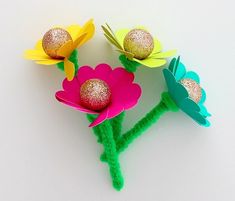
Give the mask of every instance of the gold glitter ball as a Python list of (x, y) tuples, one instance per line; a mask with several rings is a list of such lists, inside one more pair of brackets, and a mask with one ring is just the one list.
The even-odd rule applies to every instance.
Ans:
[(134, 56), (134, 57), (141, 60), (147, 58), (152, 52), (154, 48), (154, 42), (153, 38), (150, 33), (142, 29), (133, 29), (125, 36), (124, 41), (124, 47), (125, 51), (130, 52), (135, 55)]
[(111, 91), (107, 83), (102, 80), (98, 79), (89, 79), (82, 84), (80, 90), (80, 100), (82, 105), (87, 108), (93, 110), (98, 111), (103, 109), (108, 106), (108, 105), (111, 101)]
[(72, 40), (72, 39), (69, 33), (65, 30), (61, 28), (54, 28), (52, 29), (51, 29), (44, 34), (42, 41), (42, 46), (46, 54), (51, 57), (56, 59), (60, 59), (64, 57), (62, 57), (57, 54), (57, 52), (61, 46), (62, 46), (69, 41)]
[(185, 88), (186, 89), (188, 93), (190, 98), (195, 102), (197, 103), (201, 100), (202, 94), (202, 90), (199, 84), (195, 81), (191, 79), (187, 78), (186, 79), (182, 79), (180, 82)]

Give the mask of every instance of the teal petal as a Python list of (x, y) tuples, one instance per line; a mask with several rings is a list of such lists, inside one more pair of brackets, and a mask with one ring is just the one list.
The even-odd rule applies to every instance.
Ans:
[(201, 114), (205, 117), (211, 116), (211, 115), (207, 110), (205, 106), (201, 104), (199, 104), (200, 110), (200, 114)]
[(172, 72), (167, 69), (163, 69), (163, 72), (165, 79), (168, 89), (169, 90), (171, 90), (175, 88), (176, 82), (174, 75), (173, 76)]
[(183, 111), (188, 115), (195, 121), (199, 124), (203, 126), (209, 126), (208, 123), (207, 119), (202, 115), (198, 112), (193, 110), (187, 110), (186, 108), (182, 108)]
[(183, 78), (186, 73), (186, 69), (183, 63), (179, 62), (175, 72), (175, 79), (178, 81)]
[(174, 71), (176, 62), (176, 58), (173, 58), (170, 62), (168, 69), (173, 73)]
[(192, 110), (190, 111), (200, 112), (200, 108), (199, 105), (192, 100), (188, 97), (186, 98), (185, 99), (181, 101), (180, 106), (181, 109), (185, 111), (189, 111)]
[(197, 82), (199, 85), (200, 83), (200, 79), (198, 75), (194, 72), (192, 71), (188, 71), (184, 76), (184, 78), (188, 78), (193, 80)]
[(202, 96), (200, 102), (199, 100), (199, 104), (203, 104), (205, 102), (206, 98), (206, 93), (204, 89), (202, 89)]
[(169, 93), (174, 101), (175, 101), (176, 105), (180, 105), (180, 102), (186, 98), (188, 97), (188, 93), (186, 89), (181, 84), (177, 83), (173, 74), (168, 69), (164, 69), (163, 72), (165, 78)]
[(205, 124), (202, 126), (209, 127), (210, 126), (210, 122), (207, 120), (206, 119), (206, 124)]

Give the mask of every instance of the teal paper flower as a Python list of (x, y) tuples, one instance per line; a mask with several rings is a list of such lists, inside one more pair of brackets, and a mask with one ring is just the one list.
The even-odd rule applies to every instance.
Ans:
[[(171, 97), (179, 108), (192, 118), (194, 120), (201, 125), (206, 127), (210, 126), (210, 122), (207, 119), (208, 116), (212, 116), (207, 112), (206, 106), (205, 108), (204, 103), (206, 99), (206, 94), (204, 90), (199, 86), (200, 82), (200, 78), (199, 77), (195, 72), (191, 71), (187, 72), (185, 66), (180, 61), (180, 57), (172, 59), (168, 68), (169, 69), (164, 69), (163, 72), (167, 85), (169, 93)], [(195, 85), (197, 85), (200, 90), (200, 94), (196, 97), (199, 97), (198, 101), (195, 101), (187, 86), (184, 86), (184, 82), (182, 81), (188, 81)], [(195, 93), (197, 89), (192, 89), (191, 93), (192, 92)]]

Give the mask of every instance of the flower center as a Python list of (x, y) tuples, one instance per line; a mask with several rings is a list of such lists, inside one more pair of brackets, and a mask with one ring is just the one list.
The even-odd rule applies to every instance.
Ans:
[(134, 54), (134, 57), (141, 60), (147, 58), (152, 52), (154, 48), (154, 42), (153, 38), (150, 33), (142, 29), (133, 29), (125, 36), (124, 41), (124, 49), (128, 52), (132, 52), (130, 53)]
[(191, 79), (185, 78), (187, 79), (182, 79), (180, 82), (185, 88), (186, 89), (188, 93), (190, 98), (195, 102), (197, 103), (201, 100), (202, 94), (202, 90), (199, 84), (195, 81)]
[(69, 41), (73, 39), (72, 38), (69, 33), (65, 30), (61, 28), (54, 28), (52, 29), (51, 29), (44, 34), (42, 41), (42, 46), (46, 54), (51, 57), (56, 59), (60, 59), (64, 57), (62, 57), (57, 54), (57, 52), (60, 48), (61, 47)]
[(80, 90), (80, 100), (82, 105), (87, 108), (93, 110), (98, 111), (103, 109), (108, 106), (108, 105), (111, 101), (111, 91), (107, 83), (102, 80), (98, 79), (89, 79), (82, 84)]

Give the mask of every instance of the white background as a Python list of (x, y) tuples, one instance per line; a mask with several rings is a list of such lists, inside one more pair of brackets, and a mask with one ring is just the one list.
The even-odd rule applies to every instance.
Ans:
[[(0, 90), (1, 94), (0, 105), (0, 201), (7, 201), (144, 201), (230, 201), (235, 200), (235, 133), (234, 129), (235, 99), (234, 81), (235, 77), (235, 27), (234, 0), (176, 0), (109, 1), (73, 0), (60, 1), (38, 0), (12, 1), (0, 0), (0, 42)], [(210, 119), (212, 126), (208, 128), (201, 127), (181, 112), (166, 114), (125, 152), (121, 155), (120, 159), (125, 179), (125, 187), (121, 192), (117, 192), (112, 188), (107, 166), (98, 160), (102, 150), (88, 125), (85, 115), (57, 102), (53, 94), (60, 89), (64, 75), (54, 67), (45, 67), (23, 59), (23, 50), (32, 48), (45, 31), (55, 25), (82, 24), (92, 16), (95, 20), (97, 30), (94, 38), (80, 49), (80, 65), (90, 64), (94, 66), (100, 62), (107, 62), (114, 67), (119, 65), (118, 56), (102, 35), (100, 25), (107, 21), (114, 29), (144, 25), (163, 42), (165, 50), (176, 48), (183, 61), (189, 69), (198, 72), (201, 77), (202, 86), (206, 89), (208, 97), (206, 105), (213, 116)], [(159, 100), (161, 92), (166, 89), (161, 69), (148, 69), (141, 66), (136, 74), (136, 81), (142, 85), (143, 95), (138, 106), (127, 114), (124, 130), (129, 128)]]

